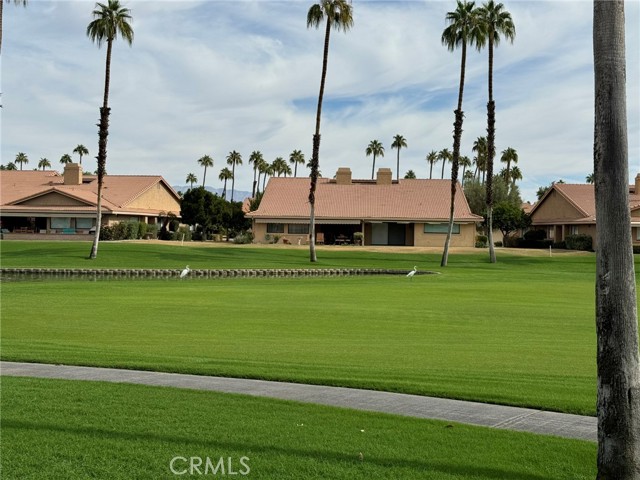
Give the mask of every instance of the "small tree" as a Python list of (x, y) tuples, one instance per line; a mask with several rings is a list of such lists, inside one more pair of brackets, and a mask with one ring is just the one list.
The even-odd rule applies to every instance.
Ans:
[(531, 223), (531, 219), (522, 209), (507, 201), (500, 201), (495, 207), (493, 213), (493, 225), (501, 231), (503, 235), (503, 242), (504, 246), (507, 246), (508, 238), (511, 233), (520, 229), (527, 228)]

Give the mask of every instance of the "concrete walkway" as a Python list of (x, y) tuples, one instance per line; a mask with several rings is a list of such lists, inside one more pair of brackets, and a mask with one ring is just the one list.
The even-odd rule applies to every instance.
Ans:
[(13, 376), (115, 382), (215, 391), (289, 400), (362, 410), (389, 413), (419, 418), (434, 419), (509, 430), (522, 431), (597, 442), (597, 419), (592, 417), (542, 411), (538, 410), (413, 395), (358, 389), (255, 380), (130, 370), (30, 363), (0, 362), (0, 375)]

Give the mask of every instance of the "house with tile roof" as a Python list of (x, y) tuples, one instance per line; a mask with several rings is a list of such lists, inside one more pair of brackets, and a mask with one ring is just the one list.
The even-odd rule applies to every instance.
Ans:
[[(63, 174), (51, 170), (25, 171), (0, 171), (0, 219), (3, 232), (41, 234), (90, 234), (96, 224), (97, 196), (97, 175), (83, 175), (80, 164), (70, 163), (65, 166)], [(103, 184), (102, 225), (111, 225), (124, 221), (137, 221), (151, 224), (158, 223), (160, 218), (170, 213), (180, 216), (180, 197), (161, 176), (135, 176), (105, 175)]]
[[(558, 242), (564, 241), (568, 235), (585, 234), (592, 237), (594, 249), (596, 245), (596, 232), (597, 226), (595, 204), (595, 190), (593, 184), (569, 184), (555, 183), (533, 207), (530, 214), (532, 221), (532, 228), (546, 231), (548, 239)], [(640, 173), (635, 177), (635, 184), (629, 186), (629, 205), (631, 216), (632, 237), (634, 245), (640, 244)]]
[[(360, 231), (365, 245), (429, 246), (440, 247), (444, 245), (447, 231), (450, 207), (450, 180), (405, 179), (392, 180), (392, 171), (387, 168), (379, 169), (375, 180), (353, 179), (350, 168), (339, 168), (334, 179), (318, 178), (315, 208), (316, 242), (327, 244), (353, 243)], [(309, 178), (276, 177), (269, 180), (258, 209), (246, 215), (252, 219), (254, 242), (263, 243), (277, 235), (286, 243), (299, 244), (307, 242), (309, 233)], [(459, 183), (454, 211), (454, 225), (452, 246), (464, 246), (471, 247), (475, 246), (476, 226), (483, 218), (472, 213)]]

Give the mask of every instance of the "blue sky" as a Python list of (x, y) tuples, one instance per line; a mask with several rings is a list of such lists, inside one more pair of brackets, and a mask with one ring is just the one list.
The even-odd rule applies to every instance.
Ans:
[[(114, 44), (110, 101), (112, 109), (107, 169), (110, 174), (162, 174), (172, 185), (181, 185), (190, 171), (203, 178), (196, 160), (206, 153), (214, 158), (213, 172), (207, 171), (207, 185), (222, 186), (217, 177), (231, 149), (241, 152), (245, 165), (236, 171), (236, 189), (251, 190), (252, 174), (247, 161), (252, 150), (260, 150), (268, 161), (300, 148), (309, 159), (322, 61), (323, 31), (306, 29), (306, 14), (311, 1), (271, 1), (265, 0), (201, 1), (123, 0), (132, 13), (135, 38), (132, 48), (119, 40)], [(395, 134), (403, 134), (409, 146), (401, 151), (401, 174), (412, 168), (420, 177), (428, 176), (427, 152), (452, 146), (453, 111), (457, 98), (460, 52), (450, 52), (440, 43), (446, 12), (455, 9), (455, 1), (354, 1), (354, 28), (348, 33), (332, 33), (322, 124), (321, 171), (331, 177), (340, 166), (349, 166), (357, 178), (369, 178), (372, 158), (364, 156), (368, 142), (377, 138), (386, 148), (385, 157), (376, 159), (376, 167), (395, 167), (396, 152), (389, 147)], [(578, 183), (592, 170), (593, 116), (592, 5), (591, 1), (537, 1), (513, 0), (504, 2), (516, 25), (517, 36), (513, 45), (502, 42), (496, 51), (494, 93), (497, 105), (497, 151), (510, 147), (519, 151), (523, 199), (534, 200), (537, 188), (558, 179)], [(59, 158), (80, 143), (88, 147), (91, 156), (82, 160), (88, 170), (95, 170), (98, 112), (103, 92), (105, 48), (98, 49), (85, 35), (95, 1), (30, 0), (27, 8), (5, 5), (2, 53), (2, 164), (13, 160), (19, 151), (28, 155), (32, 169), (43, 156), (60, 169)], [(627, 1), (627, 77), (630, 177), (640, 172), (640, 81), (639, 50), (640, 0)], [(469, 53), (464, 104), (465, 117), (462, 152), (472, 158), (471, 145), (477, 137), (485, 134), (487, 51)]]

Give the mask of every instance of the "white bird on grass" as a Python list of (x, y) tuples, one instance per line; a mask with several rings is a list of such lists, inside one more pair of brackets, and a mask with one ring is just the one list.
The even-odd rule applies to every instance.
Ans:
[(406, 275), (407, 277), (412, 279), (415, 274), (416, 274), (417, 270), (417, 266), (414, 266), (414, 269), (411, 271)]
[(185, 277), (189, 274), (190, 270), (188, 264), (182, 272), (181, 271), (180, 278), (184, 278)]

